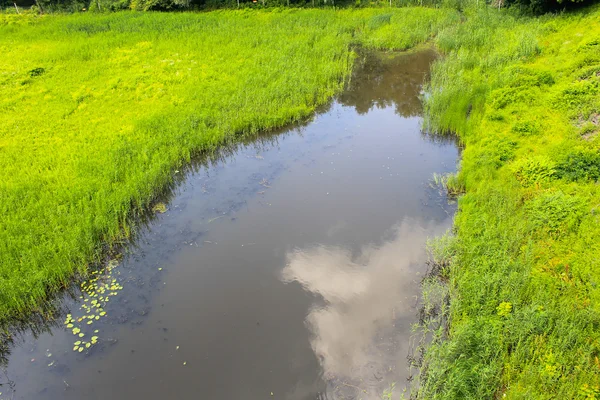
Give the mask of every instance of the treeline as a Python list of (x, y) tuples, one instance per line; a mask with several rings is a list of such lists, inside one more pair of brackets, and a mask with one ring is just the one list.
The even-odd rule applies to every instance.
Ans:
[(224, 8), (257, 8), (290, 7), (390, 7), (422, 6), (431, 7), (451, 7), (459, 10), (469, 7), (486, 5), (496, 7), (514, 7), (523, 12), (541, 13), (557, 11), (589, 4), (598, 0), (0, 0), (0, 8), (8, 12), (36, 12), (41, 13), (95, 11), (106, 12), (131, 9), (141, 11), (169, 11), (206, 10)]
[[(369, 7), (390, 6), (397, 7), (418, 6), (435, 7), (448, 6), (454, 8), (460, 8), (473, 0), (330, 0), (0, 0), (0, 5), (5, 8), (16, 7), (42, 12), (112, 11), (131, 9), (141, 11), (168, 11), (205, 10), (225, 8), (242, 8), (309, 7)], [(487, 0), (481, 0), (482, 4)]]

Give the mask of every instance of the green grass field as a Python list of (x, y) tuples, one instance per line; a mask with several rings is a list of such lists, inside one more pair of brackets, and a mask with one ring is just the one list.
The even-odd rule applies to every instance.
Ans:
[(437, 342), (426, 351), (419, 398), (429, 399), (600, 399), (600, 152), (600, 7), (596, 7), (573, 13), (539, 18), (519, 18), (490, 10), (468, 13), (465, 23), (442, 31), (435, 41), (446, 56), (434, 66), (426, 105), (431, 130), (457, 132), (464, 147), (460, 173), (452, 186), (465, 188), (466, 194), (460, 198), (454, 238), (446, 241), (440, 255), (451, 263), (443, 272), (451, 302), (443, 317), (450, 322), (449, 331), (437, 329)]
[(437, 279), (425, 285), (426, 299), (433, 287), (449, 296), (449, 306), (436, 315), (449, 323), (434, 332), (434, 341), (425, 351), (418, 395), (421, 399), (600, 399), (600, 186), (600, 7), (535, 19), (483, 7), (459, 12), (446, 9), (351, 10), (228, 11), (194, 14), (129, 13), (35, 17), (0, 15), (0, 264), (0, 320), (3, 324), (39, 308), (52, 293), (69, 283), (75, 273), (86, 274), (89, 264), (100, 260), (104, 247), (129, 237), (136, 212), (146, 209), (193, 155), (263, 129), (277, 127), (305, 117), (343, 88), (353, 67), (353, 46), (386, 49), (408, 49), (431, 38), (445, 56), (435, 63), (425, 102), (429, 130), (456, 133), (464, 146), (459, 176), (440, 179), (454, 192), (463, 192), (453, 234), (438, 246), (438, 255), (448, 262), (441, 272), (442, 286)]
[(0, 189), (0, 324), (39, 308), (52, 292), (69, 284), (74, 273), (86, 274), (89, 264), (100, 259), (104, 245), (112, 245), (130, 235), (134, 213), (149, 206), (158, 193), (172, 181), (174, 172), (198, 153), (264, 129), (277, 127), (306, 117), (341, 90), (348, 79), (353, 63), (353, 46), (405, 49), (430, 39), (440, 28), (457, 22), (458, 14), (452, 10), (416, 9), (343, 11), (299, 10), (264, 12), (242, 11), (220, 11), (200, 14), (134, 13), (35, 16), (0, 15)]

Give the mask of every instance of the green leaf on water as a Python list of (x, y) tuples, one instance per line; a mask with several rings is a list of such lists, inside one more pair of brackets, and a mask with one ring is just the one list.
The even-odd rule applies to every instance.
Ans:
[(73, 344), (77, 346), (81, 344), (81, 341), (77, 341)]
[(83, 351), (83, 347), (79, 347), (78, 351), (81, 352)]
[(69, 328), (69, 329), (74, 327), (74, 325), (70, 323), (68, 325), (67, 323), (67, 328)]
[(88, 342), (88, 343), (85, 344), (85, 347), (88, 348), (92, 345)]

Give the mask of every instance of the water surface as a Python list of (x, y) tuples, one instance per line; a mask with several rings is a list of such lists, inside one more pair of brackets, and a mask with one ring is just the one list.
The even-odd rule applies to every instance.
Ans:
[[(426, 269), (425, 240), (448, 229), (453, 210), (445, 197), (429, 185), (432, 174), (454, 171), (458, 152), (453, 143), (422, 134), (419, 94), (435, 54), (429, 50), (405, 55), (367, 55), (365, 65), (357, 72), (349, 89), (327, 108), (305, 124), (262, 136), (254, 141), (222, 152), (220, 158), (200, 165), (188, 174), (168, 203), (166, 212), (155, 217), (122, 259), (111, 263), (110, 277), (98, 279), (113, 286), (109, 303), (101, 299), (104, 315), (88, 325), (82, 305), (92, 303), (88, 293), (62, 302), (85, 336), (81, 340), (62, 324), (36, 337), (30, 332), (17, 340), (0, 380), (0, 398), (31, 399), (375, 399), (395, 381), (399, 391), (410, 375), (407, 362), (412, 324), (416, 319), (419, 282)], [(74, 341), (86, 340), (97, 335), (96, 344), (73, 352)]]

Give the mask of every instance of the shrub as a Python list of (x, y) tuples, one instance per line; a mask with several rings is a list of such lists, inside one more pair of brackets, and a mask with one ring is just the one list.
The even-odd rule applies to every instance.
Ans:
[(135, 10), (142, 11), (149, 11), (151, 10), (164, 11), (181, 9), (189, 7), (190, 2), (187, 0), (132, 0), (130, 4), (130, 8)]
[(585, 181), (589, 180), (598, 181), (600, 178), (600, 155), (599, 151), (582, 150), (568, 154), (566, 158), (556, 166), (556, 175), (561, 178), (571, 181)]

